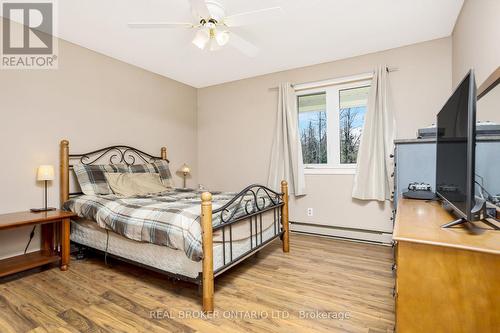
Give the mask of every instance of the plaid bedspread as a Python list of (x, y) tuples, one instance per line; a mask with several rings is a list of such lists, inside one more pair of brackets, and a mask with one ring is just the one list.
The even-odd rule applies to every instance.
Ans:
[[(202, 245), (202, 231), (200, 223), (201, 205), (200, 192), (194, 190), (189, 192), (173, 190), (159, 194), (124, 198), (113, 195), (105, 195), (95, 196), (83, 195), (71, 199), (63, 205), (63, 209), (74, 212), (80, 217), (96, 221), (100, 227), (105, 228), (133, 240), (167, 246), (174, 249), (183, 250), (189, 259), (199, 261), (203, 258)], [(224, 192), (212, 192), (213, 197), (212, 204), (214, 210), (222, 206), (234, 197), (236, 193)], [(233, 205), (232, 209), (236, 209), (236, 216), (245, 215), (245, 202), (255, 204), (250, 196), (243, 199), (241, 206)], [(272, 203), (267, 197), (260, 195), (260, 206), (267, 207)], [(214, 214), (213, 219), (213, 226), (220, 224), (220, 214)]]

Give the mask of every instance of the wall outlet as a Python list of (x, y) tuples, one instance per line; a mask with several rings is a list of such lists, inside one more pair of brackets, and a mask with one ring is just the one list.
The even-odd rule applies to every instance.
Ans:
[(313, 208), (308, 208), (307, 211), (307, 215), (308, 217), (312, 217), (314, 215)]

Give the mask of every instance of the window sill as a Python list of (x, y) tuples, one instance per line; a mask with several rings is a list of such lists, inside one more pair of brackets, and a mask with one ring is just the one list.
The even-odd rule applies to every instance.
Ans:
[(355, 167), (352, 168), (305, 168), (304, 170), (304, 174), (307, 175), (353, 175), (357, 172)]

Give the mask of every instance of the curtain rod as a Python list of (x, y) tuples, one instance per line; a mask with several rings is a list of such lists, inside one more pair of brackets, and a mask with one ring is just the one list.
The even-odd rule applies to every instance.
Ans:
[[(291, 84), (292, 87), (294, 87), (302, 85), (308, 85), (312, 84), (319, 83), (318, 87), (322, 86), (321, 82), (332, 81), (342, 79), (342, 78), (357, 77), (370, 74), (373, 72), (367, 72), (360, 74), (337, 78), (327, 79), (319, 81), (308, 82)], [(388, 67), (387, 65), (386, 69), (387, 73), (398, 71), (399, 71), (399, 67)], [(270, 90), (275, 90), (279, 88), (278, 86), (274, 87), (268, 89)]]

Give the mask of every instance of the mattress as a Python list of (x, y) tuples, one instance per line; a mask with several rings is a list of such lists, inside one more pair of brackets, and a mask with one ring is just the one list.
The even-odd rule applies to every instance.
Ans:
[[(108, 230), (109, 240), (105, 229), (98, 226), (96, 222), (89, 220), (79, 219), (71, 222), (71, 240), (80, 244), (103, 251), (107, 249), (108, 253), (114, 255), (168, 272), (196, 279), (202, 270), (202, 261), (197, 262), (188, 258), (184, 251), (149, 243), (132, 240)], [(261, 242), (260, 221), (258, 221), (258, 238), (256, 242), (255, 229), (255, 224), (253, 224), (253, 237), (249, 238), (250, 232), (249, 219), (238, 223), (233, 227), (238, 233), (233, 237), (232, 256), (233, 260), (251, 250), (251, 242), (253, 247)], [(214, 233), (214, 248), (213, 253), (215, 271), (224, 265), (224, 254), (226, 264), (230, 262), (229, 229), (226, 226), (225, 241), (223, 245), (221, 230)], [(262, 214), (262, 242), (269, 240), (279, 233), (279, 225), (274, 223), (274, 214), (272, 210)], [(225, 251), (222, 250), (225, 243)]]
[[(76, 213), (79, 217), (95, 221), (102, 228), (108, 229), (127, 238), (140, 242), (146, 242), (175, 249), (182, 249), (190, 259), (200, 262), (203, 256), (202, 241), (202, 232), (200, 222), (200, 213), (201, 201), (200, 192), (195, 190), (185, 191), (175, 190), (142, 196), (122, 197), (114, 195), (80, 195), (72, 198), (64, 203), (63, 208)], [(221, 224), (224, 218), (234, 220), (241, 218), (247, 218), (250, 214), (259, 212), (267, 208), (276, 211), (279, 207), (279, 199), (277, 193), (274, 198), (269, 194), (260, 188), (256, 190), (248, 190), (245, 195), (226, 192), (213, 192), (211, 201), (213, 210), (224, 207), (223, 213), (220, 211), (212, 214), (212, 225), (217, 226)], [(232, 226), (233, 236), (237, 236), (236, 224)], [(220, 236), (215, 234), (216, 239)]]

